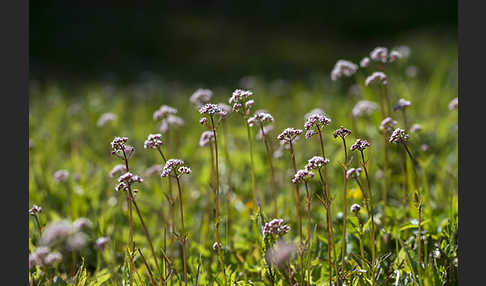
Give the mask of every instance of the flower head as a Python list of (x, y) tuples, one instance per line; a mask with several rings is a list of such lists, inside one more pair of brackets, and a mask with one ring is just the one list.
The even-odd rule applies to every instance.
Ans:
[(370, 62), (370, 58), (366, 57), (364, 57), (360, 62), (360, 66), (363, 68), (365, 68), (369, 66)]
[(48, 254), (47, 255), (44, 259), (44, 263), (48, 265), (49, 265), (53, 264), (62, 260), (62, 256), (61, 253), (57, 252), (52, 252)]
[(361, 207), (359, 204), (354, 204), (350, 207), (350, 211), (353, 213), (358, 213), (360, 211)]
[(101, 237), (97, 239), (95, 243), (95, 247), (98, 249), (104, 249), (106, 245), (110, 242), (110, 238), (108, 237)]
[(119, 173), (125, 173), (127, 171), (126, 166), (122, 164), (117, 164), (119, 165), (116, 165), (110, 170), (109, 175), (111, 177), (113, 177)]
[(154, 174), (160, 175), (160, 174), (162, 171), (162, 166), (158, 164), (154, 164), (156, 165), (153, 165), (145, 171), (145, 176), (150, 177), (156, 175)]
[(386, 63), (387, 62), (388, 52), (387, 48), (383, 47), (376, 47), (375, 49), (370, 52), (370, 56), (371, 60), (379, 62)]
[(165, 133), (169, 130), (170, 127), (178, 127), (184, 125), (184, 120), (181, 118), (175, 115), (169, 114), (166, 118), (162, 119), (160, 123), (159, 130), (160, 132)]
[(371, 86), (369, 85), (376, 84), (387, 85), (387, 76), (382, 72), (375, 72), (366, 78), (365, 83), (366, 86)]
[(411, 102), (406, 100), (402, 98), (401, 98), (396, 105), (393, 106), (393, 111), (402, 110), (403, 110), (411, 105)]
[(406, 143), (409, 137), (405, 130), (398, 128), (396, 128), (390, 137), (389, 142), (392, 143)]
[(229, 100), (229, 102), (232, 106), (233, 113), (234, 112), (238, 112), (243, 114), (244, 115), (248, 115), (252, 106), (253, 106), (254, 102), (251, 98), (254, 94), (252, 92), (248, 90), (236, 89), (232, 94), (232, 95)]
[(185, 162), (179, 159), (168, 159), (162, 171), (161, 176), (162, 177), (168, 177), (172, 171), (173, 173), (174, 171), (175, 176), (180, 177), (185, 174), (190, 174), (192, 170), (187, 167), (183, 166)]
[(290, 230), (290, 226), (284, 224), (283, 219), (273, 219), (273, 220), (265, 224), (264, 229), (264, 234), (282, 235), (288, 233)]
[(360, 151), (364, 151), (366, 148), (370, 146), (370, 143), (366, 140), (361, 139), (357, 139), (353, 145), (351, 146), (350, 150), (352, 151), (356, 150), (356, 149)]
[(298, 135), (302, 134), (303, 131), (301, 129), (287, 128), (283, 131), (277, 137), (277, 139), (284, 143), (291, 143), (295, 140)]
[(65, 182), (67, 181), (69, 176), (69, 172), (66, 170), (59, 170), (55, 172), (53, 176), (54, 180), (58, 182)]
[(225, 116), (226, 114), (219, 105), (209, 103), (204, 105), (199, 109), (199, 113), (205, 115), (213, 116), (216, 115)]
[(106, 124), (115, 120), (116, 119), (116, 115), (112, 113), (103, 113), (99, 119), (98, 118), (97, 125), (98, 127), (102, 127)]
[(380, 125), (379, 129), (388, 132), (392, 130), (397, 123), (398, 122), (394, 120), (390, 117), (385, 117), (387, 118), (383, 119)]
[(331, 77), (332, 81), (336, 81), (338, 79), (342, 77), (349, 77), (351, 76), (357, 71), (358, 67), (357, 65), (349, 61), (343, 60), (338, 60), (333, 69), (331, 73)]
[(309, 159), (307, 164), (305, 165), (305, 169), (309, 171), (315, 169), (319, 169), (325, 165), (329, 164), (329, 160), (324, 158), (320, 156), (315, 156), (310, 159)]
[(250, 127), (254, 126), (257, 123), (263, 124), (273, 122), (274, 120), (273, 116), (269, 113), (261, 111), (257, 111), (259, 112), (255, 112), (255, 114), (248, 119), (248, 123)]
[(316, 112), (311, 114), (306, 118), (304, 125), (305, 130), (310, 131), (315, 131), (310, 133), (306, 133), (306, 138), (308, 138), (315, 134), (325, 126), (329, 125), (331, 121), (331, 119), (324, 115)]
[(140, 176), (136, 175), (134, 175), (130, 172), (126, 172), (125, 174), (121, 175), (118, 179), (119, 184), (115, 187), (116, 192), (117, 191), (122, 190), (128, 190), (131, 185), (132, 184), (136, 182), (139, 183), (143, 182), (143, 180)]
[(342, 126), (336, 130), (335, 131), (333, 134), (334, 138), (340, 137), (344, 139), (347, 136), (351, 134), (351, 130), (347, 129)]
[(361, 175), (362, 169), (360, 168), (351, 168), (347, 170), (346, 175), (346, 179), (348, 179), (352, 177), (359, 177)]
[(198, 107), (198, 108), (207, 103), (209, 103), (213, 95), (213, 93), (211, 90), (207, 89), (202, 89), (200, 88), (195, 91), (190, 98), (190, 102), (195, 106)]
[(92, 223), (89, 219), (82, 217), (73, 222), (73, 227), (75, 231), (82, 231), (82, 230), (91, 228), (93, 224)]
[(41, 211), (42, 213), (42, 207), (39, 206), (34, 204), (30, 210), (29, 208), (29, 214), (32, 215), (36, 215), (40, 213)]
[(123, 159), (127, 159), (131, 157), (131, 156), (134, 152), (134, 148), (131, 146), (126, 144), (129, 138), (125, 137), (115, 137), (111, 143), (112, 150), (111, 154)]
[(282, 242), (283, 241), (279, 241), (273, 245), (268, 251), (266, 256), (270, 265), (274, 265), (278, 267), (282, 267), (287, 264), (290, 259), (297, 248), (294, 244)]
[(402, 58), (402, 54), (398, 51), (396, 50), (392, 50), (390, 53), (389, 58), (389, 62), (393, 62), (397, 60)]
[(352, 116), (355, 117), (366, 116), (370, 116), (374, 111), (378, 110), (378, 105), (375, 103), (371, 101), (365, 100), (361, 100), (356, 103), (352, 110)]
[(172, 114), (172, 115), (177, 113), (177, 109), (174, 108), (167, 105), (163, 105), (153, 113), (153, 119), (157, 121), (160, 120), (167, 118), (168, 116)]
[(451, 101), (448, 106), (449, 110), (457, 109), (458, 107), (458, 97), (457, 97), (452, 100)]
[(214, 135), (213, 131), (204, 131), (201, 135), (199, 143), (200, 146), (202, 147), (206, 146), (209, 142), (214, 142)]
[(413, 124), (411, 128), (410, 127), (410, 132), (415, 133), (419, 132), (423, 130), (422, 126), (419, 124)]
[(314, 173), (312, 171), (305, 169), (301, 169), (300, 171), (299, 169), (292, 180), (292, 183), (297, 184), (301, 183), (306, 182), (313, 177), (314, 177)]
[(159, 148), (162, 144), (162, 135), (160, 134), (149, 134), (147, 138), (144, 143), (144, 147), (145, 149), (149, 149), (150, 148), (155, 149)]

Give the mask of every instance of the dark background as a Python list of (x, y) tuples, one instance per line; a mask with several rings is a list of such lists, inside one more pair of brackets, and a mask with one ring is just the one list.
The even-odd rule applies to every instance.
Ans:
[(417, 37), (457, 43), (457, 1), (452, 0), (434, 1), (415, 0), (401, 1), (384, 0), (370, 1), (361, 0), (300, 2), (283, 0), (277, 1), (221, 1), (160, 1), (151, 5), (106, 5), (102, 6), (65, 4), (67, 1), (30, 1), (29, 28), (30, 77), (37, 80), (68, 80), (73, 81), (100, 80), (115, 80), (123, 82), (138, 80), (148, 73), (157, 75), (165, 79), (191, 82), (218, 83), (231, 82), (245, 75), (257, 75), (271, 78), (286, 77), (298, 78), (305, 77), (314, 72), (329, 72), (337, 59), (343, 57), (358, 61), (363, 54), (377, 45), (411, 44)]

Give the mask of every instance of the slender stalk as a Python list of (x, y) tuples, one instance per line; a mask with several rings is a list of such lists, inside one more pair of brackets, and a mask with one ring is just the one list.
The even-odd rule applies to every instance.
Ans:
[(151, 270), (145, 258), (140, 249), (141, 248), (137, 248), (138, 251), (141, 256), (144, 263), (149, 273), (149, 275), (152, 281), (153, 285), (157, 285), (157, 284), (154, 278)]
[(346, 240), (346, 232), (347, 210), (347, 177), (346, 179), (347, 165), (348, 157), (346, 144), (345, 137), (342, 137), (344, 150), (345, 154), (345, 160), (343, 166), (344, 187), (343, 190), (344, 191), (343, 195), (344, 205), (343, 226), (342, 250), (342, 264), (341, 269), (342, 273), (344, 273), (345, 267), (345, 262)]
[[(170, 176), (168, 178), (168, 199), (169, 205), (170, 221), (169, 230), (172, 234), (175, 228), (175, 213), (174, 204), (175, 204), (173, 195), (172, 190), (172, 182)], [(157, 147), (157, 149), (162, 158), (165, 164), (167, 162), (167, 158), (160, 147)], [(170, 238), (171, 242), (172, 240), (172, 235)]]
[(387, 135), (385, 131), (384, 140), (384, 186), (382, 199), (383, 201), (383, 207), (385, 208), (387, 204), (387, 196), (389, 185), (389, 174), (388, 159), (389, 143)]
[(278, 217), (278, 212), (277, 195), (276, 184), (275, 173), (273, 163), (273, 155), (271, 151), (270, 150), (268, 139), (264, 131), (263, 123), (260, 122), (260, 125), (262, 134), (262, 138), (264, 142), (265, 146), (269, 164), (271, 171), (271, 180), (272, 192), (272, 196), (274, 207), (274, 211), (273, 215), (274, 217)]
[(186, 248), (186, 240), (184, 222), (183, 208), (182, 197), (182, 190), (179, 179), (176, 174), (175, 178), (176, 178), (177, 183), (179, 196), (179, 205), (181, 221), (181, 232), (182, 238), (181, 238), (183, 257), (183, 262), (184, 280), (184, 284), (187, 285), (187, 277)]
[(386, 115), (389, 116), (390, 114), (390, 107), (391, 109), (390, 100), (388, 94), (387, 86), (385, 84), (383, 87), (385, 100), (386, 102), (387, 110)]
[(402, 114), (404, 122), (405, 130), (407, 131), (409, 130), (408, 126), (408, 122), (405, 109), (402, 109)]
[[(127, 201), (129, 212), (128, 216), (129, 228), (129, 244), (130, 258), (129, 281), (130, 285), (133, 285), (133, 273), (134, 265), (132, 257), (133, 251), (134, 253), (133, 232), (133, 216), (132, 203), (130, 198), (128, 194), (127, 195)], [(127, 172), (129, 172), (128, 158), (127, 157), (124, 149), (122, 149), (124, 158), (125, 167)]]
[(311, 285), (311, 245), (312, 237), (311, 216), (311, 200), (312, 198), (309, 192), (307, 182), (305, 182), (306, 196), (307, 196), (306, 201), (307, 210), (308, 230), (308, 236), (306, 246), (307, 244), (307, 282), (309, 286)]
[[(250, 160), (251, 181), (252, 185), (252, 189), (255, 206), (256, 206), (258, 200), (256, 188), (256, 181), (254, 164), (253, 145), (253, 141), (252, 139), (250, 127), (247, 121), (247, 116), (244, 116), (243, 119), (247, 129), (247, 135), (249, 144)], [(263, 202), (263, 197), (261, 199)]]
[(38, 216), (38, 214), (37, 214), (33, 215), (33, 216), (36, 222), (38, 229), (39, 233), (39, 237), (42, 236), (42, 229)]
[(225, 285), (228, 285), (223, 258), (222, 256), (221, 247), (222, 246), (219, 235), (219, 173), (218, 154), (217, 135), (214, 122), (213, 116), (210, 116), (211, 123), (213, 134), (214, 139), (215, 159), (215, 189), (215, 222), (214, 226), (217, 245), (217, 251), (220, 264), (223, 271), (223, 275), (225, 283)]
[(375, 244), (375, 226), (374, 217), (373, 200), (371, 187), (365, 160), (364, 153), (361, 149), (362, 164), (363, 168), (364, 169), (367, 182), (368, 195), (370, 212), (371, 226), (370, 234), (371, 238), (372, 261), (372, 266), (371, 270), (372, 276), (372, 285), (375, 285), (375, 271), (374, 266), (376, 257)]

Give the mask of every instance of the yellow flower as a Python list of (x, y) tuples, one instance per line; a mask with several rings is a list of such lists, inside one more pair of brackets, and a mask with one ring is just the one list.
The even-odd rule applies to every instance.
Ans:
[(363, 198), (363, 195), (361, 190), (359, 186), (356, 186), (356, 187), (347, 191), (347, 198), (353, 198), (355, 200), (359, 200)]

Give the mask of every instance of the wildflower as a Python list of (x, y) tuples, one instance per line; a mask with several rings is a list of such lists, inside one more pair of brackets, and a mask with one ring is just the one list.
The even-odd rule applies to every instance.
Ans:
[(283, 219), (273, 219), (273, 220), (265, 224), (264, 229), (264, 234), (282, 235), (288, 233), (290, 230), (290, 226), (286, 225), (283, 223)]
[(410, 127), (410, 132), (414, 133), (419, 132), (423, 130), (422, 126), (419, 124), (413, 124), (411, 128)]
[(119, 173), (120, 173), (124, 172), (123, 173), (127, 171), (126, 168), (126, 166), (122, 164), (117, 164), (119, 165), (114, 166), (109, 173), (109, 176), (112, 177), (113, 177)]
[(97, 239), (95, 243), (95, 247), (98, 249), (104, 249), (106, 245), (110, 242), (110, 238), (108, 237), (101, 237)]
[(346, 175), (346, 179), (348, 179), (352, 177), (359, 177), (361, 175), (362, 169), (360, 168), (349, 168), (351, 169), (347, 170)]
[(368, 146), (369, 148), (370, 144), (367, 140), (357, 139), (353, 145), (351, 146), (350, 150), (353, 151), (357, 149), (361, 151), (364, 151)]
[(271, 125), (267, 125), (263, 127), (263, 134), (261, 129), (259, 129), (257, 134), (256, 137), (257, 140), (261, 140), (263, 138), (264, 134), (265, 134), (265, 135), (269, 133), (273, 130), (273, 126)]
[(315, 156), (310, 159), (309, 159), (307, 164), (305, 165), (305, 169), (308, 170), (319, 169), (325, 165), (329, 164), (329, 160), (324, 158), (320, 156)]
[(58, 252), (51, 252), (46, 256), (44, 260), (45, 264), (49, 265), (53, 264), (62, 260), (62, 255)]
[(201, 135), (199, 143), (200, 146), (202, 147), (206, 146), (209, 142), (214, 142), (214, 133), (211, 131), (204, 131)]
[(292, 183), (296, 184), (300, 183), (305, 182), (314, 177), (314, 173), (313, 172), (306, 169), (301, 169), (300, 171), (299, 169), (292, 180)]
[[(234, 112), (241, 112), (245, 115), (248, 115), (250, 109), (254, 103), (254, 101), (250, 99), (253, 95), (252, 91), (246, 90), (236, 89), (232, 94), (232, 95), (229, 100), (229, 102), (232, 106), (233, 113)], [(245, 106), (244, 110), (242, 107)]]
[(349, 135), (351, 134), (351, 130), (347, 129), (342, 126), (336, 130), (335, 131), (333, 134), (334, 138), (335, 138), (339, 137), (344, 138)]
[(387, 62), (388, 52), (387, 48), (383, 47), (376, 47), (375, 49), (370, 52), (370, 56), (371, 60), (379, 62), (386, 63)]
[(402, 110), (403, 110), (411, 105), (411, 102), (406, 100), (402, 98), (401, 98), (396, 105), (393, 106), (393, 111)]
[(410, 48), (407, 46), (403, 45), (401, 46), (400, 46), (394, 49), (403, 57), (401, 58), (408, 58), (410, 56), (411, 52)]
[(72, 251), (76, 251), (81, 249), (85, 247), (88, 241), (87, 242), (88, 238), (87, 235), (81, 232), (75, 232), (67, 238), (65, 246), (67, 250)]
[(203, 114), (211, 116), (218, 115), (222, 116), (226, 115), (226, 112), (223, 111), (221, 107), (215, 104), (208, 103), (208, 104), (203, 105), (199, 110), (200, 114)]
[(433, 250), (432, 253), (433, 258), (438, 259), (440, 259), (441, 255), (441, 253), (439, 249), (437, 248)]
[(221, 243), (215, 242), (214, 242), (212, 246), (213, 251), (217, 251), (218, 247), (218, 245), (221, 250), (222, 248), (223, 247)]
[(213, 95), (213, 93), (211, 90), (207, 89), (202, 89), (200, 88), (195, 91), (190, 98), (190, 102), (198, 108), (207, 103), (209, 103)]
[(430, 148), (430, 146), (426, 144), (422, 144), (420, 147), (420, 148), (423, 152), (427, 152)]
[(315, 108), (313, 109), (304, 115), (304, 119), (307, 120), (307, 118), (315, 114), (322, 115), (322, 116), (326, 116), (326, 113), (321, 109), (319, 108)]
[(273, 247), (268, 250), (267, 255), (268, 260), (270, 265), (275, 265), (279, 267), (283, 267), (282, 266), (287, 264), (295, 250), (296, 250), (296, 246), (293, 244), (287, 243), (280, 241), (278, 241)]
[(307, 132), (306, 130), (305, 137), (307, 139), (308, 139), (317, 133), (313, 130), (308, 130)]
[(156, 174), (160, 174), (162, 171), (162, 166), (158, 164), (155, 164), (148, 168), (145, 172), (145, 176), (150, 177), (155, 175)]
[(32, 215), (36, 215), (41, 212), (42, 212), (42, 208), (39, 206), (34, 204), (30, 210), (29, 208), (29, 214)]
[(405, 130), (398, 128), (396, 128), (390, 137), (389, 142), (392, 143), (403, 143), (407, 142), (409, 136), (408, 135), (405, 131)]
[(205, 125), (206, 124), (208, 119), (206, 117), (202, 117), (204, 118), (201, 118), (199, 122), (201, 125)]
[(301, 129), (287, 128), (283, 131), (277, 137), (277, 139), (284, 143), (291, 143), (295, 140), (298, 135), (302, 134), (303, 131)]
[(116, 115), (112, 113), (105, 113), (98, 119), (97, 124), (98, 127), (102, 127), (108, 123), (114, 121), (116, 119)]
[(449, 110), (457, 109), (458, 107), (458, 97), (457, 97), (452, 100), (451, 101), (448, 106)]
[(161, 177), (167, 177), (169, 176), (171, 171), (175, 172), (176, 177), (180, 177), (184, 174), (190, 174), (191, 170), (187, 167), (183, 166), (185, 162), (179, 159), (168, 159), (166, 163), (161, 174)]
[(183, 166), (179, 168), (178, 171), (178, 172), (180, 175), (185, 174), (191, 174), (192, 172), (193, 171), (189, 168), (185, 166)]
[(350, 211), (354, 213), (358, 213), (360, 211), (361, 207), (359, 204), (354, 204), (350, 207)]
[[(332, 120), (322, 114), (320, 114), (316, 112), (317, 113), (313, 113), (306, 118), (306, 123), (305, 121), (304, 127), (307, 132), (305, 136), (307, 139), (314, 135), (317, 129), (318, 133), (319, 132), (321, 128), (328, 125), (331, 121)], [(309, 131), (313, 131), (314, 132), (309, 132)]]
[(70, 234), (72, 230), (72, 226), (70, 222), (66, 220), (62, 220), (49, 224), (45, 230), (44, 230), (40, 239), (40, 245), (45, 246), (49, 246), (61, 241), (62, 241)]
[(369, 66), (370, 62), (370, 58), (366, 57), (364, 57), (360, 62), (360, 66), (363, 68), (365, 68)]
[(29, 254), (29, 269), (36, 265), (42, 266), (45, 265), (45, 259), (48, 255), (50, 251), (50, 249), (48, 247), (44, 246), (40, 246), (39, 248), (38, 246), (32, 254)]
[(352, 110), (352, 116), (354, 117), (367, 116), (371, 115), (374, 111), (378, 110), (378, 106), (376, 103), (369, 101), (365, 100), (361, 100), (356, 103)]
[(393, 128), (397, 123), (398, 122), (394, 120), (390, 117), (385, 117), (387, 118), (383, 119), (380, 125), (379, 129), (388, 132), (392, 130)]
[(136, 182), (139, 183), (143, 182), (143, 178), (137, 175), (133, 175), (131, 172), (127, 172), (119, 177), (118, 180), (119, 183), (115, 188), (116, 191), (123, 190), (128, 190), (131, 185), (131, 184)]
[(92, 223), (89, 219), (82, 217), (80, 218), (79, 218), (73, 223), (73, 227), (75, 231), (80, 231), (84, 229), (90, 228), (92, 227)]
[(389, 62), (393, 62), (397, 60), (402, 58), (402, 56), (399, 51), (393, 50), (390, 53), (389, 58)]
[(274, 120), (274, 119), (270, 113), (260, 111), (259, 112), (255, 112), (255, 114), (247, 120), (248, 123), (250, 127), (254, 126), (257, 123), (263, 124), (269, 122), (273, 122)]
[(69, 172), (66, 170), (59, 170), (55, 172), (53, 176), (54, 180), (58, 182), (65, 182), (67, 181), (69, 176)]
[(168, 117), (169, 115), (178, 113), (177, 112), (177, 109), (174, 108), (166, 105), (163, 105), (153, 113), (153, 119), (156, 121), (164, 119)]
[(232, 110), (231, 106), (228, 105), (223, 103), (218, 103), (217, 105), (221, 108), (224, 113), (225, 114), (220, 116), (224, 117), (227, 116), (231, 111)]
[(351, 76), (357, 71), (358, 67), (357, 65), (349, 61), (343, 60), (338, 60), (333, 69), (331, 73), (331, 77), (332, 81), (336, 81), (338, 79), (342, 77), (349, 77)]
[(387, 85), (387, 76), (382, 72), (375, 72), (366, 78), (365, 83), (366, 86), (370, 86), (372, 84), (378, 84)]
[(131, 157), (131, 156), (134, 152), (134, 148), (133, 147), (126, 144), (129, 138), (125, 137), (115, 137), (111, 143), (112, 149), (112, 150), (111, 154), (123, 159), (127, 159)]
[(162, 139), (161, 141), (162, 135), (160, 134), (149, 134), (146, 141), (144, 143), (144, 148), (146, 149), (151, 148), (155, 149), (160, 148), (158, 147), (162, 145)]
[(177, 116), (170, 114), (166, 117), (167, 118), (162, 119), (159, 127), (159, 131), (163, 133), (165, 133), (170, 129), (168, 128), (172, 126), (177, 127), (184, 125), (184, 120), (181, 118)]
[(128, 185), (124, 182), (120, 182), (120, 183), (116, 185), (115, 189), (117, 192), (121, 190), (128, 190)]

